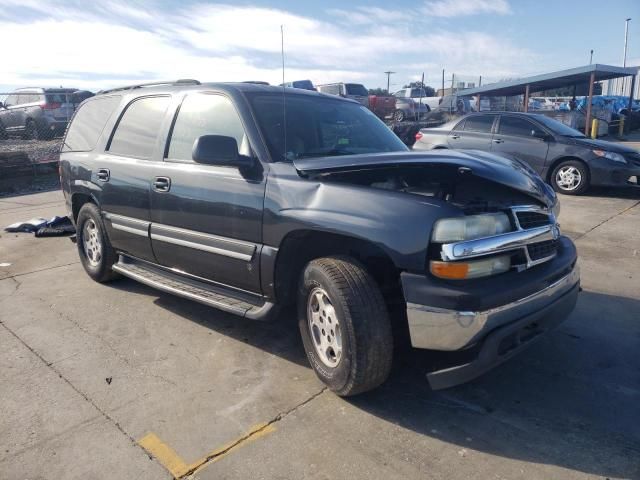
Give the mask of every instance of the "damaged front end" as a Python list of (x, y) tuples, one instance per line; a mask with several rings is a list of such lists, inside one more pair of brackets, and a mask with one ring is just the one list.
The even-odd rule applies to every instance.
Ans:
[(353, 185), (408, 194), (419, 200), (426, 197), (456, 208), (453, 215), (450, 210), (432, 223), (422, 271), (404, 271), (400, 274), (411, 340), (413, 347), (441, 351), (474, 353), (463, 363), (429, 375), (433, 388), (445, 388), (471, 379), (516, 353), (545, 331), (561, 322), (575, 306), (579, 284), (575, 247), (569, 238), (561, 236), (557, 219), (559, 205), (555, 193), (534, 171), (516, 160), (480, 152), (437, 152), (408, 153), (307, 160), (294, 163), (299, 174), (323, 182)]

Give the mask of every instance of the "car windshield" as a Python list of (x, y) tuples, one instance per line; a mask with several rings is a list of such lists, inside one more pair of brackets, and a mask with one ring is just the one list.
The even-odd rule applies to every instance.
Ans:
[(556, 120), (544, 115), (536, 115), (535, 119), (548, 128), (554, 133), (561, 136), (573, 138), (581, 138), (586, 136), (578, 131)]
[(318, 96), (294, 94), (286, 94), (286, 136), (283, 130), (283, 94), (255, 94), (249, 97), (262, 132), (274, 161), (291, 161), (302, 158), (404, 151), (409, 150), (393, 132), (370, 111), (364, 106), (350, 102)]

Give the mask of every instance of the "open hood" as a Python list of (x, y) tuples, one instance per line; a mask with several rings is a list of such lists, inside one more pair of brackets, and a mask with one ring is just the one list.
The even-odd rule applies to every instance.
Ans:
[(465, 151), (438, 150), (427, 152), (401, 152), (321, 157), (294, 160), (294, 165), (300, 175), (305, 176), (316, 175), (330, 172), (368, 170), (378, 168), (388, 168), (393, 166), (422, 165), (441, 165), (454, 166), (464, 169), (466, 174), (470, 174), (508, 187), (532, 197), (548, 207), (552, 207), (555, 202), (555, 192), (544, 182), (540, 176), (527, 165), (513, 158), (508, 158), (481, 151)]

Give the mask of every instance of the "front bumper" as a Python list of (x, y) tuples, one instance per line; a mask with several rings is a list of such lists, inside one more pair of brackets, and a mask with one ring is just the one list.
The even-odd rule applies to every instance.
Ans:
[(592, 162), (590, 164), (591, 184), (595, 186), (613, 186), (611, 187), (619, 186), (636, 187), (640, 186), (640, 164), (637, 163), (637, 160), (627, 160), (628, 164), (612, 164), (613, 162), (604, 163), (604, 161)]
[(519, 282), (507, 274), (472, 285), (456, 287), (434, 288), (424, 275), (420, 282), (415, 275), (407, 274), (402, 277), (405, 295), (410, 336), (412, 347), (461, 354), (466, 359), (460, 364), (431, 373), (427, 376), (433, 389), (442, 389), (471, 380), (516, 354), (538, 337), (564, 320), (575, 306), (580, 284), (579, 268), (577, 267), (575, 247), (569, 239), (562, 238), (562, 247), (555, 259), (531, 269)]
[(484, 338), (479, 346), (477, 356), (470, 362), (437, 371), (432, 372), (427, 375), (431, 388), (437, 390), (448, 388), (470, 381), (519, 353), (538, 339), (545, 333), (560, 324), (571, 312), (575, 307), (579, 290), (579, 281), (559, 296), (554, 296), (554, 300), (545, 306), (528, 314), (513, 322), (495, 329)]

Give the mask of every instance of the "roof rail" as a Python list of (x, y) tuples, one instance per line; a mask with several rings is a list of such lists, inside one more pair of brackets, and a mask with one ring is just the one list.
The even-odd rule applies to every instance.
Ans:
[(147, 87), (167, 85), (199, 85), (202, 83), (197, 80), (191, 79), (180, 79), (173, 81), (162, 81), (146, 83), (132, 85), (103, 90), (96, 93), (101, 94), (110, 93), (118, 91), (130, 90)]

